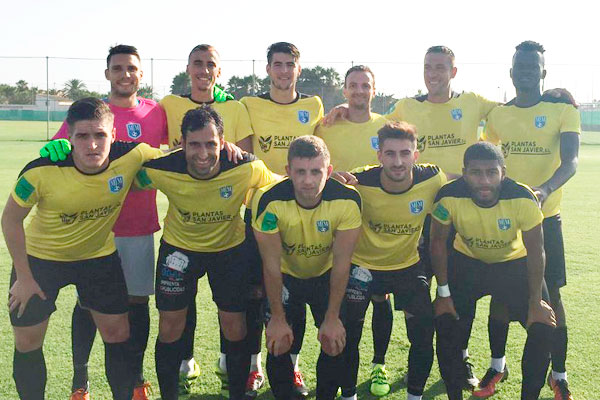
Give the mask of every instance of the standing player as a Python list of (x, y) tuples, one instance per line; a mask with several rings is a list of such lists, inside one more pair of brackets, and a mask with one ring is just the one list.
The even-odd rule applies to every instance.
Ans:
[[(463, 177), (445, 185), (436, 196), (431, 229), (431, 258), (438, 285), (435, 305), (438, 361), (450, 400), (462, 399), (462, 379), (460, 375), (460, 325), (472, 325), (477, 300), (486, 295), (507, 307), (512, 319), (519, 321), (527, 330), (527, 340), (523, 351), (522, 366), (523, 374), (521, 400), (538, 399), (548, 365), (552, 333), (555, 322), (552, 310), (542, 298), (544, 283), (544, 255), (542, 225), (543, 217), (535, 195), (528, 187), (505, 177), (506, 170), (502, 154), (498, 148), (488, 142), (480, 142), (469, 147), (465, 153)], [(452, 225), (456, 230), (454, 249), (448, 254), (447, 243)]]
[(244, 223), (240, 216), (239, 210), (250, 189), (255, 189), (275, 181), (276, 176), (264, 166), (263, 162), (246, 153), (245, 159), (237, 165), (227, 160), (224, 144), (223, 119), (209, 105), (186, 112), (182, 124), (182, 149), (145, 165), (138, 175), (137, 184), (143, 188), (154, 188), (162, 191), (169, 198), (169, 203), (156, 271), (156, 300), (159, 311), (159, 334), (156, 344), (156, 365), (162, 399), (169, 400), (178, 398), (177, 377), (186, 343), (179, 340), (183, 332), (187, 313), (196, 311), (189, 307), (196, 295), (198, 279), (207, 273), (215, 303), (218, 307), (220, 326), (226, 343), (229, 398), (238, 400), (244, 398), (246, 382), (249, 373), (250, 357), (245, 340), (246, 334), (245, 314), (247, 302), (247, 246), (243, 243), (245, 239)]
[[(134, 400), (147, 400), (149, 384), (143, 377), (143, 359), (148, 340), (150, 324), (148, 301), (150, 295), (154, 293), (154, 240), (153, 233), (159, 230), (156, 202), (156, 191), (130, 191), (125, 199), (122, 210), (114, 226), (115, 242), (125, 277), (129, 295), (129, 317), (131, 342), (134, 354), (134, 372), (136, 376), (136, 387), (134, 393)], [(155, 101), (136, 96), (143, 75), (139, 54), (134, 46), (118, 45), (110, 49), (107, 59), (106, 79), (110, 81), (111, 87), (108, 105), (114, 115), (114, 124), (117, 140), (147, 143), (156, 148), (167, 142), (166, 120), (164, 112)], [(74, 371), (71, 400), (89, 399), (88, 362), (96, 331), (91, 314), (77, 303), (73, 312), (72, 323), (73, 361)], [(53, 139), (68, 138), (68, 125), (65, 121)]]
[[(353, 171), (358, 181), (357, 187), (363, 200), (362, 229), (358, 244), (352, 258), (352, 267), (346, 296), (347, 310), (347, 344), (345, 350), (348, 375), (342, 386), (342, 396), (346, 399), (356, 399), (356, 383), (359, 361), (359, 344), (366, 311), (371, 297), (378, 294), (383, 300), (386, 293), (394, 293), (396, 310), (405, 310), (407, 334), (411, 344), (408, 360), (408, 400), (420, 400), (433, 362), (433, 313), (429, 293), (429, 285), (421, 264), (417, 247), (426, 215), (431, 212), (435, 196), (446, 180), (445, 174), (435, 165), (415, 164), (419, 154), (417, 150), (417, 136), (415, 127), (406, 123), (388, 122), (378, 133), (379, 149), (377, 153), (381, 165), (364, 167)], [(390, 392), (389, 384), (375, 375), (372, 379), (371, 392), (382, 397)], [(378, 381), (382, 382), (374, 388), (381, 390), (377, 392), (372, 388)]]
[[(270, 91), (255, 97), (245, 97), (240, 100), (247, 108), (254, 132), (252, 148), (255, 154), (273, 171), (279, 174), (286, 174), (285, 169), (289, 144), (297, 137), (303, 135), (312, 135), (324, 112), (321, 99), (317, 96), (309, 96), (296, 91), (297, 80), (301, 73), (300, 52), (293, 44), (285, 42), (271, 44), (267, 51), (267, 63), (266, 70), (271, 80)], [(296, 340), (292, 347), (291, 354), (294, 366), (294, 387), (297, 394), (304, 396), (309, 394), (298, 366), (305, 326), (305, 312), (296, 314), (301, 320), (294, 324), (294, 336)], [(251, 262), (256, 268), (251, 278), (256, 287), (257, 299), (250, 306), (254, 309), (259, 308), (264, 294), (262, 290), (262, 273), (260, 257)], [(253, 365), (260, 367), (261, 334), (262, 322), (256, 324), (255, 337), (249, 341), (253, 344)], [(250, 234), (252, 218), (248, 209), (245, 218)], [(260, 374), (255, 377), (264, 379), (264, 375)]]
[[(346, 73), (343, 92), (348, 102), (347, 118), (338, 120), (326, 127), (321, 125), (317, 128), (316, 135), (323, 138), (330, 152), (332, 165), (336, 171), (348, 171), (366, 165), (375, 165), (379, 163), (378, 156), (378, 130), (388, 121), (384, 116), (371, 112), (371, 106), (372, 100), (375, 95), (375, 80), (373, 72), (366, 66), (358, 65), (349, 69)], [(391, 305), (388, 295), (375, 293), (371, 297), (373, 304), (373, 343), (374, 351), (370, 390), (372, 394), (380, 396), (387, 394), (390, 388), (385, 367), (385, 356), (390, 339), (392, 328), (392, 316)]]
[[(507, 175), (531, 186), (542, 205), (544, 240), (546, 255), (545, 279), (548, 286), (551, 304), (556, 314), (558, 328), (553, 332), (552, 349), (552, 372), (549, 378), (549, 383), (554, 392), (556, 400), (572, 400), (568, 386), (565, 362), (567, 350), (567, 330), (565, 312), (560, 293), (560, 287), (566, 285), (566, 271), (560, 212), (560, 203), (562, 195), (562, 186), (575, 174), (578, 160), (580, 125), (579, 112), (570, 104), (547, 102), (542, 98), (540, 82), (546, 75), (544, 67), (544, 48), (538, 42), (526, 41), (517, 46), (512, 62), (511, 77), (516, 90), (516, 98), (504, 105), (493, 110), (489, 117), (484, 138), (494, 143), (501, 143), (507, 166)], [(489, 379), (481, 383), (488, 383), (487, 393), (494, 393), (493, 385), (503, 376), (505, 360), (504, 355), (508, 325), (500, 319), (490, 326), (490, 343), (494, 366), (488, 371)]]
[[(115, 400), (132, 400), (134, 380), (131, 356), (128, 344), (129, 332), (127, 287), (111, 231), (136, 173), (142, 163), (160, 154), (159, 150), (142, 143), (115, 143), (114, 117), (109, 107), (102, 100), (87, 98), (75, 102), (69, 109), (66, 120), (73, 152), (66, 160), (53, 164), (45, 159), (34, 160), (23, 169), (3, 212), (2, 221), (3, 232), (13, 263), (9, 301), (10, 315), (15, 337), (15, 349), (13, 373), (19, 397), (23, 399), (43, 399), (46, 381), (46, 368), (42, 347), (50, 315), (56, 310), (55, 301), (61, 288), (70, 284), (76, 285), (81, 306), (89, 310), (105, 344), (106, 374)], [(26, 230), (22, 229), (24, 220), (35, 204), (37, 210)]]
[(274, 396), (279, 400), (290, 400), (294, 394), (293, 376), (294, 370), (289, 351), (295, 338), (290, 325), (298, 321), (292, 314), (304, 311), (308, 303), (319, 331), (318, 338), (321, 343), (321, 351), (317, 365), (317, 381), (316, 398), (321, 399), (333, 399), (341, 382), (341, 372), (344, 367), (342, 353), (346, 340), (345, 330), (340, 317), (340, 311), (347, 283), (352, 253), (360, 232), (361, 218), (361, 201), (359, 193), (354, 189), (329, 178), (332, 171), (327, 148), (321, 139), (313, 136), (301, 136), (290, 143), (286, 171), (290, 178), (262, 189), (253, 198), (253, 226), (263, 262), (265, 286), (270, 306), (270, 317), (266, 331), (268, 355), (267, 360), (267, 371)]
[[(182, 96), (174, 95), (165, 96), (160, 103), (166, 111), (168, 124), (169, 146), (173, 147), (181, 144), (181, 127), (183, 118), (186, 112), (207, 103), (222, 116), (224, 126), (224, 137), (227, 142), (235, 143), (245, 151), (252, 152), (252, 127), (245, 107), (228, 94), (219, 89), (216, 85), (216, 81), (221, 74), (220, 56), (215, 47), (207, 44), (201, 44), (194, 47), (189, 53), (186, 70), (191, 82), (191, 94)], [(182, 391), (186, 393), (190, 391), (190, 386), (199, 375), (199, 367), (193, 357), (194, 339), (194, 332), (196, 325), (196, 312), (188, 312), (186, 319), (186, 326), (183, 334), (184, 348), (184, 359), (180, 368), (180, 381)], [(217, 371), (223, 382), (221, 393), (227, 397), (226, 367), (224, 341), (221, 336), (221, 355)], [(264, 378), (260, 369), (257, 374), (251, 374), (248, 379), (249, 386), (262, 386)], [(262, 329), (254, 324), (250, 324), (249, 332), (251, 336), (261, 335)], [(196, 310), (195, 297), (190, 305), (190, 310)]]

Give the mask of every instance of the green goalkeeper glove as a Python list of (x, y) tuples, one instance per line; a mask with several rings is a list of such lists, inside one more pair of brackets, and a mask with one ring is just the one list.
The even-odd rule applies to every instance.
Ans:
[(52, 162), (62, 161), (66, 160), (67, 156), (71, 153), (71, 145), (69, 141), (65, 139), (57, 139), (49, 142), (43, 147), (41, 148), (39, 153), (41, 157), (45, 158), (49, 157)]
[(234, 100), (234, 98), (232, 94), (226, 92), (218, 86), (216, 84), (213, 89), (213, 93), (214, 99), (216, 103), (221, 103), (225, 102), (229, 100)]

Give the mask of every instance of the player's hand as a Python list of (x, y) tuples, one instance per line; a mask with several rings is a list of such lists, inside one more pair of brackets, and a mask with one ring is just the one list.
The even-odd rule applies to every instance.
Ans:
[(529, 305), (527, 323), (526, 325), (528, 329), (533, 323), (540, 323), (554, 327), (556, 327), (556, 318), (553, 310), (543, 299), (538, 302), (530, 302)]
[(266, 342), (268, 351), (275, 356), (282, 355), (290, 350), (293, 340), (293, 334), (291, 329), (284, 316), (283, 318), (272, 317), (267, 324), (266, 333)]
[(546, 200), (550, 194), (547, 190), (540, 186), (541, 187), (532, 187), (532, 189), (537, 198), (538, 198), (540, 205), (543, 205)]
[(69, 141), (65, 139), (57, 139), (49, 142), (41, 148), (39, 153), (41, 157), (45, 158), (49, 157), (52, 162), (62, 161), (66, 160), (67, 156), (71, 153), (71, 145)]
[(232, 162), (235, 164), (237, 164), (239, 160), (243, 160), (243, 150), (235, 144), (225, 141), (224, 144), (224, 149), (226, 150), (228, 158), (228, 161)]
[(542, 95), (542, 100), (547, 100), (552, 101), (556, 99), (562, 100), (561, 102), (573, 105), (577, 109), (579, 105), (576, 101), (571, 93), (567, 89), (563, 88), (555, 88), (544, 91)]
[(339, 317), (330, 317), (326, 316), (319, 329), (318, 335), (318, 339), (324, 352), (330, 356), (337, 356), (342, 352), (346, 344), (346, 331)]
[(330, 177), (344, 184), (350, 185), (354, 185), (358, 184), (358, 179), (352, 174), (348, 172), (343, 171), (339, 171), (337, 172), (333, 172)]
[(446, 313), (453, 315), (457, 320), (459, 317), (457, 313), (451, 296), (447, 297), (438, 297), (434, 300), (434, 311), (436, 317), (440, 316)]
[(336, 106), (327, 113), (321, 121), (321, 124), (326, 127), (333, 125), (337, 121), (341, 119), (346, 119), (348, 115), (348, 104), (343, 104)]
[(18, 308), (17, 318), (20, 318), (23, 314), (28, 302), (33, 295), (38, 295), (41, 299), (46, 300), (46, 296), (32, 276), (27, 278), (17, 278), (13, 285), (9, 291), (9, 299), (8, 303), (9, 309), (9, 313), (13, 312), (14, 310)]

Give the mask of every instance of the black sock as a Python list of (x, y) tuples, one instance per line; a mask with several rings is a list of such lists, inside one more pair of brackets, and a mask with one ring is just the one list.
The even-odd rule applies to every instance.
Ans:
[(273, 395), (276, 400), (288, 400), (292, 397), (293, 381), (293, 365), (290, 356), (290, 352), (277, 356), (277, 357), (270, 353), (267, 354), (266, 370)]
[(546, 374), (550, 360), (550, 352), (552, 344), (553, 327), (540, 323), (534, 323), (528, 329), (527, 336), (522, 359), (522, 400), (538, 399), (539, 393), (545, 382)]
[(393, 323), (393, 316), (390, 299), (389, 298), (382, 302), (372, 302), (373, 306), (372, 325), (374, 354), (372, 362), (375, 364), (385, 364), (385, 357), (389, 345)]
[(186, 317), (185, 327), (180, 340), (181, 342), (182, 360), (189, 360), (193, 358), (194, 343), (195, 337), (195, 332), (197, 320), (197, 315), (195, 295), (191, 302), (188, 306)]
[(71, 331), (72, 339), (72, 345), (73, 367), (74, 371), (72, 385), (72, 391), (81, 388), (87, 388), (88, 380), (88, 361), (95, 337), (96, 333), (96, 326), (89, 310), (82, 309), (77, 302), (74, 308), (72, 316), (72, 327)]
[(440, 373), (444, 381), (449, 400), (462, 400), (462, 385), (460, 372), (462, 369), (462, 356), (460, 347), (461, 339), (461, 329), (455, 317), (449, 314), (445, 314), (436, 317), (434, 321), (436, 334), (436, 349)]
[(136, 385), (144, 383), (143, 366), (144, 354), (147, 347), (150, 325), (149, 307), (147, 303), (140, 304), (138, 303), (129, 303), (129, 310), (130, 336), (130, 344), (132, 359), (132, 367)]
[(409, 352), (408, 365), (409, 374), (408, 375), (407, 392), (416, 396), (422, 396), (425, 384), (430, 374), (434, 356), (433, 345), (433, 339), (434, 329), (432, 315), (428, 316), (414, 316), (406, 319), (406, 323), (407, 335), (411, 344)]
[(491, 358), (501, 358), (505, 356), (505, 350), (509, 328), (509, 324), (503, 321), (500, 321), (492, 318), (488, 318), (488, 329), (489, 341), (491, 353)]
[(15, 349), (13, 361), (13, 376), (19, 397), (24, 400), (44, 400), (44, 395), (47, 376), (45, 361), (42, 348), (23, 353)]
[(551, 350), (552, 358), (552, 370), (559, 373), (566, 372), (566, 362), (568, 339), (567, 330), (567, 326), (562, 326), (554, 329), (552, 336), (552, 352)]
[(461, 350), (466, 349), (468, 349), (469, 339), (470, 339), (473, 323), (473, 319), (469, 319), (463, 324), (461, 324), (461, 345), (460, 343)]
[(227, 341), (226, 347), (228, 351), (226, 355), (226, 362), (229, 385), (229, 399), (243, 399), (245, 394), (245, 388), (250, 368), (250, 354), (247, 347), (246, 337), (244, 339), (237, 341)]
[(181, 351), (182, 341), (178, 340), (172, 343), (163, 343), (157, 338), (155, 349), (155, 355), (156, 371), (160, 389), (161, 397), (164, 400), (176, 400), (178, 397), (178, 381), (179, 367), (182, 360)]
[(316, 372), (317, 376), (316, 399), (323, 400), (331, 400), (335, 399), (338, 388), (342, 382), (342, 373), (344, 366), (344, 358), (342, 354), (334, 357), (327, 355), (322, 349), (317, 362)]
[(104, 342), (105, 352), (105, 368), (106, 376), (112, 392), (114, 400), (131, 400), (133, 395), (134, 379), (133, 372), (131, 366), (131, 353), (128, 342), (114, 343), (108, 343)]
[(303, 310), (298, 310), (297, 314), (295, 313), (291, 324), (291, 328), (294, 336), (293, 342), (290, 350), (290, 354), (299, 354), (302, 347), (305, 333), (306, 325), (306, 310), (305, 306)]
[(247, 335), (246, 337), (248, 350), (250, 354), (258, 354), (261, 350), (263, 326), (262, 299), (252, 299), (248, 301), (246, 313)]

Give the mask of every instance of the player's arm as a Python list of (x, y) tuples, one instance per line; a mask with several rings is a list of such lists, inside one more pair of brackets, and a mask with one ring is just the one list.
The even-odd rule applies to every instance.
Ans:
[(457, 317), (457, 315), (448, 287), (448, 267), (447, 269), (448, 260), (447, 241), (450, 235), (451, 225), (444, 225), (432, 217), (430, 232), (430, 253), (432, 268), (435, 275), (438, 288), (437, 293), (437, 297), (434, 304), (436, 317), (448, 313)]
[(286, 353), (290, 349), (293, 339), (293, 334), (289, 325), (286, 320), (285, 311), (282, 302), (282, 282), (281, 263), (282, 249), (281, 238), (279, 232), (271, 233), (264, 233), (254, 229), (254, 234), (257, 241), (263, 264), (264, 283), (270, 307), (271, 317), (267, 325), (266, 334), (267, 348), (270, 353), (276, 356)]
[(333, 125), (336, 121), (343, 120), (347, 119), (349, 106), (345, 103), (336, 106), (329, 111), (323, 118), (320, 122), (320, 124), (326, 127)]
[(545, 257), (542, 224), (540, 223), (533, 228), (527, 231), (522, 231), (522, 237), (524, 245), (527, 251), (527, 266), (529, 293), (529, 305), (527, 325), (528, 327), (533, 323), (542, 323), (548, 325), (555, 326), (556, 322), (554, 314), (551, 308), (546, 302), (542, 300), (542, 289), (544, 282)]
[(575, 132), (563, 132), (560, 137), (560, 153), (561, 163), (550, 179), (549, 179), (538, 187), (532, 188), (542, 204), (550, 194), (565, 184), (571, 177), (575, 175), (578, 163), (579, 140), (579, 134)]
[(342, 323), (339, 317), (341, 305), (344, 298), (346, 289), (348, 282), (352, 254), (360, 233), (360, 227), (352, 229), (336, 231), (332, 247), (333, 257), (333, 263), (330, 278), (329, 301), (327, 310), (323, 321), (319, 330), (318, 339), (321, 343), (323, 351), (330, 356), (336, 356), (342, 352), (346, 343), (346, 333)]
[(45, 295), (33, 277), (29, 265), (26, 251), (25, 236), (23, 225), (25, 219), (31, 210), (30, 208), (20, 206), (10, 195), (3, 211), (1, 222), (3, 233), (7, 247), (11, 256), (16, 274), (16, 280), (9, 291), (9, 310), (11, 312), (18, 307), (18, 317), (22, 315), (28, 302), (32, 296), (36, 294), (45, 300)]

